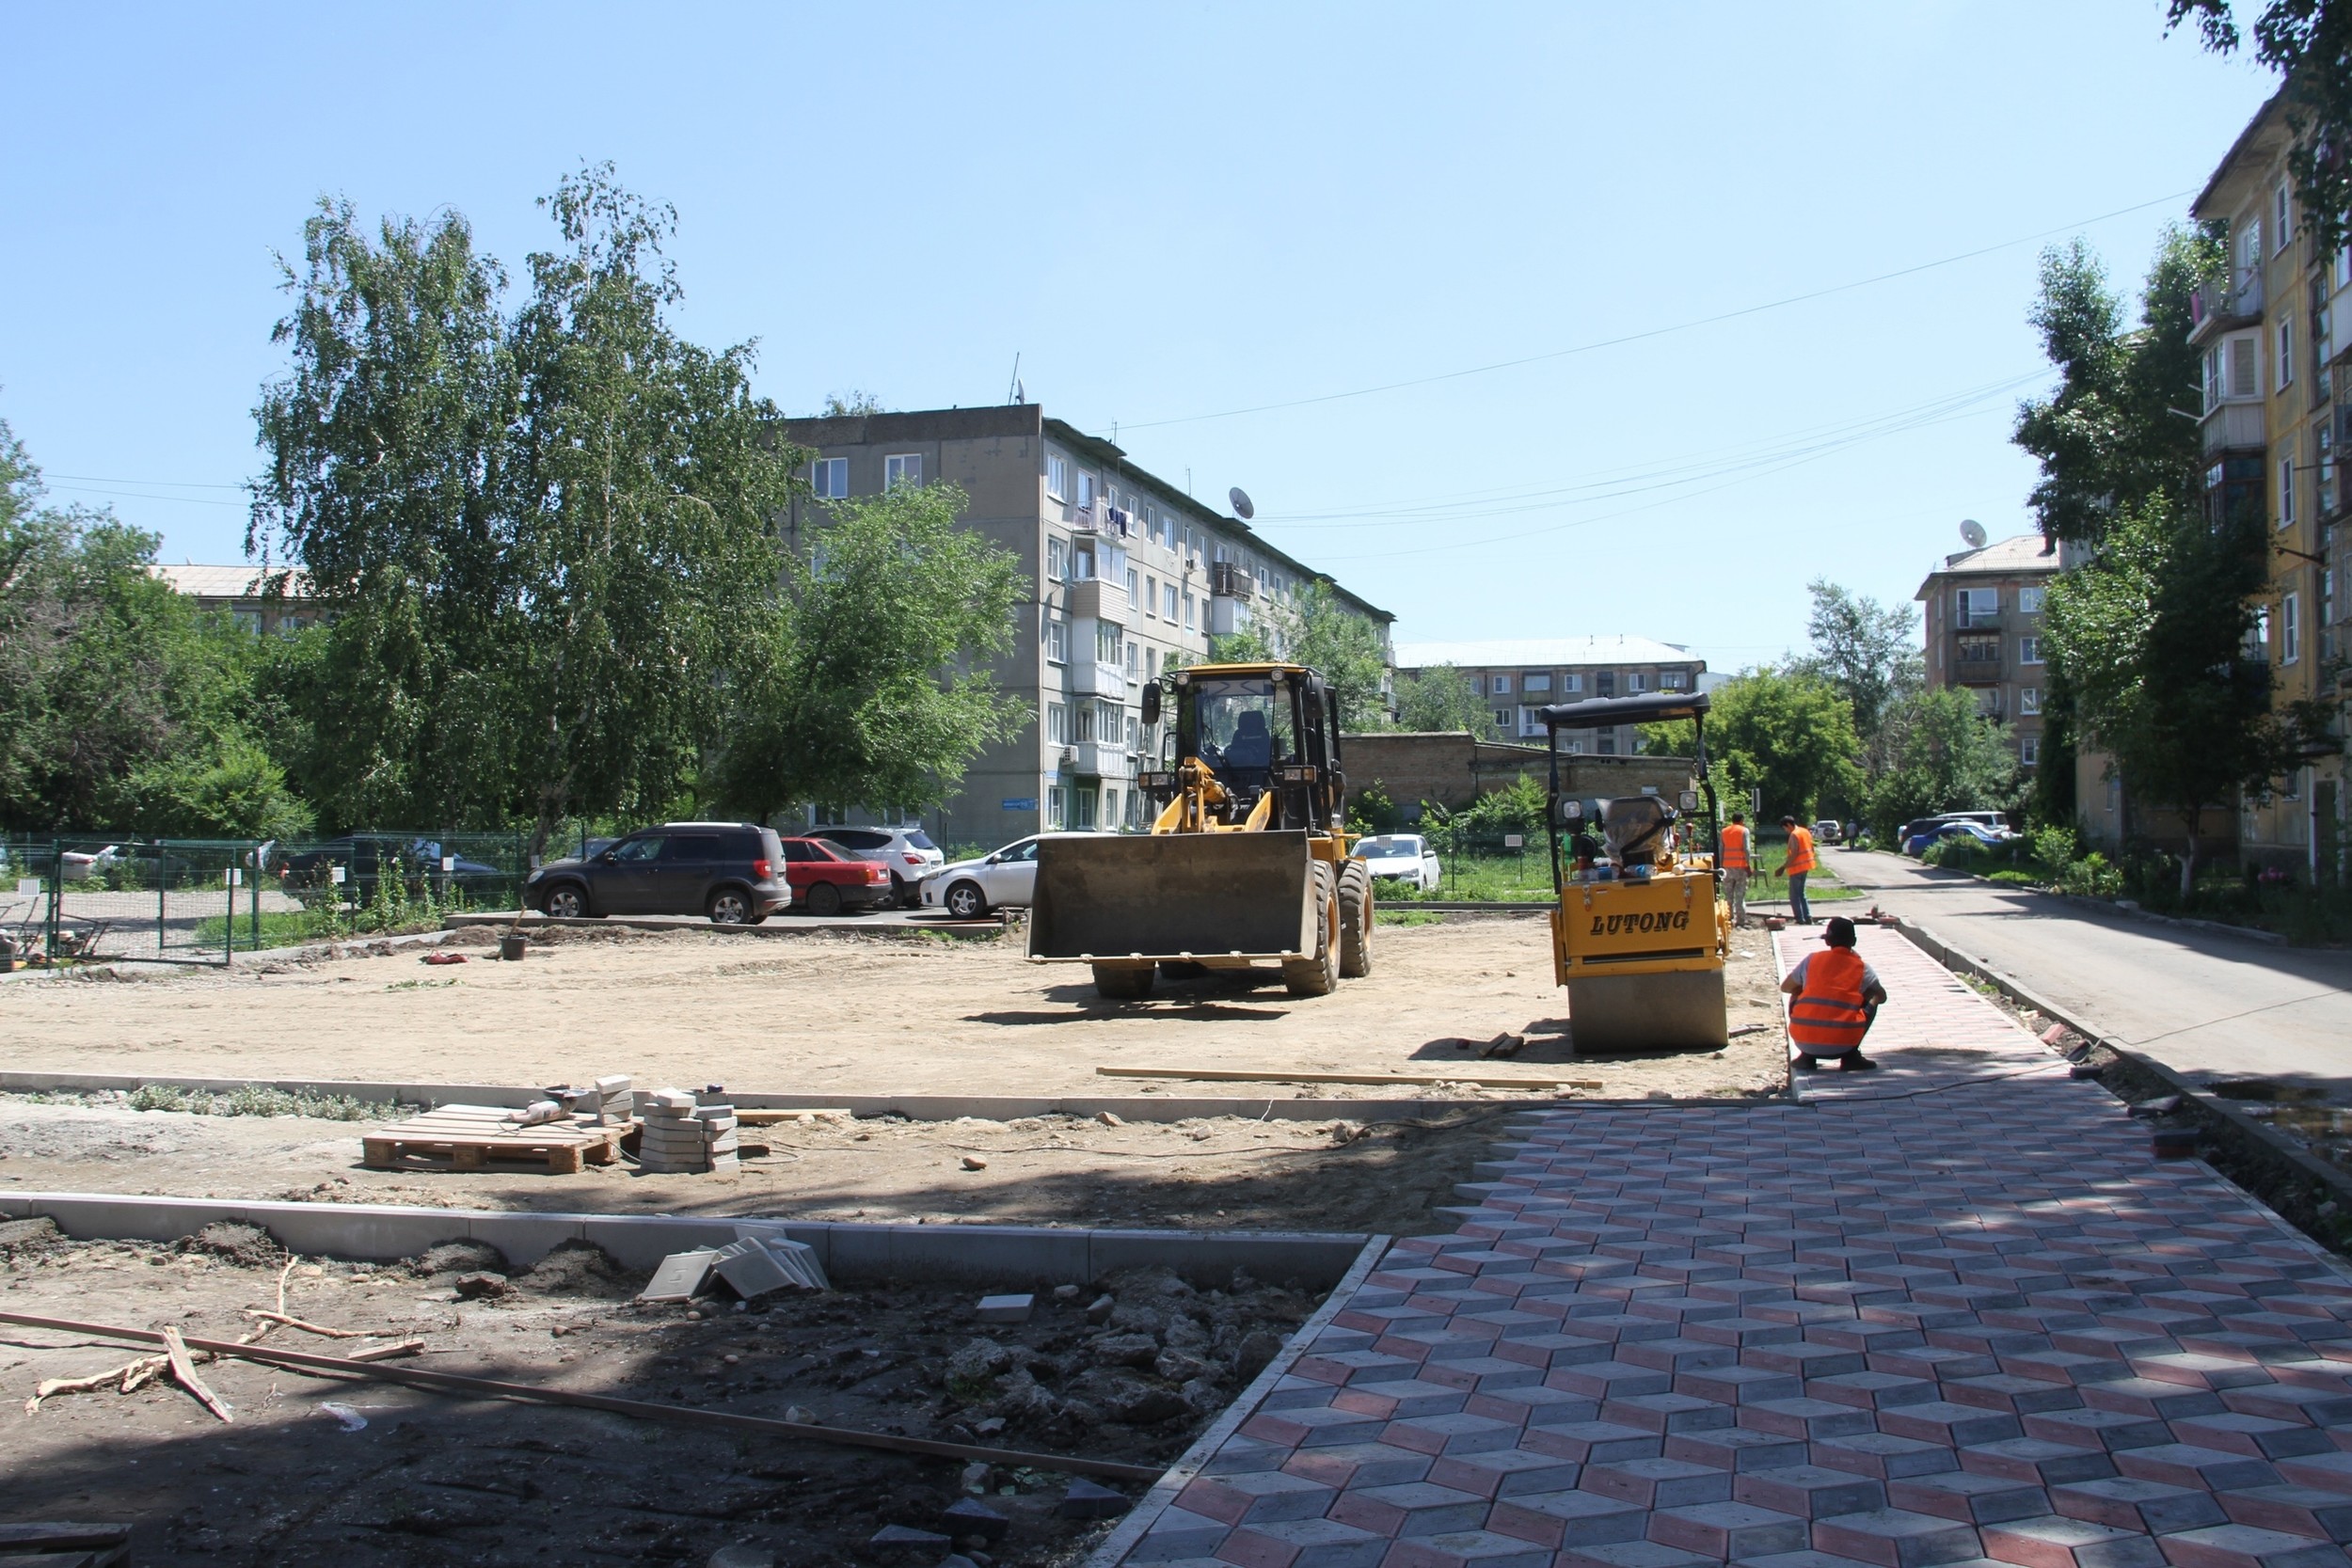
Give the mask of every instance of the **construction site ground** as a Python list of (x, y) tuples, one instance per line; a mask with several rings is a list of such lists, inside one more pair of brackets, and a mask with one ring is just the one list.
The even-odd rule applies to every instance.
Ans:
[[(220, 1079), (548, 1084), (624, 1071), (642, 1088), (669, 1084), (807, 1094), (1151, 1094), (1330, 1098), (1330, 1120), (1289, 1121), (1241, 1116), (1113, 1126), (1065, 1117), (933, 1122), (873, 1119), (746, 1130), (769, 1153), (726, 1175), (645, 1177), (627, 1164), (569, 1176), (363, 1170), (358, 1124), (294, 1117), (223, 1117), (134, 1109), (118, 1094), (12, 1097), (0, 1119), (0, 1180), (14, 1188), (603, 1212), (787, 1212), (812, 1218), (1422, 1231), (1511, 1108), (1549, 1095), (1464, 1086), (1310, 1085), (1104, 1079), (1096, 1065), (1441, 1075), (1450, 1069), (1597, 1081), (1578, 1099), (1750, 1099), (1777, 1092), (1787, 1081), (1771, 959), (1762, 932), (1741, 932), (1728, 975), (1735, 1038), (1727, 1051), (1578, 1055), (1540, 919), (1416, 914), (1424, 923), (1380, 927), (1375, 974), (1314, 1000), (1216, 976), (1167, 985), (1147, 1004), (1100, 1004), (1080, 968), (1026, 964), (1017, 941), (811, 936), (784, 946), (704, 931), (545, 933), (523, 963), (501, 963), (481, 944), (464, 966), (424, 967), (411, 949), (334, 960), (267, 960), (225, 971), (145, 968), (127, 977), (0, 986), (0, 1015), (20, 1069)], [(1349, 1116), (1349, 1099), (1404, 1096), (1458, 1102), (1459, 1108), (1405, 1122)]]
[[(83, 1378), (131, 1363), (146, 1347), (0, 1323), (0, 1445), (9, 1481), (0, 1518), (133, 1520), (135, 1562), (373, 1565), (704, 1562), (728, 1545), (767, 1551), (779, 1562), (893, 1561), (866, 1543), (887, 1525), (961, 1540), (977, 1564), (1054, 1565), (1075, 1560), (1112, 1522), (1057, 1517), (1069, 1478), (1025, 1466), (983, 1465), (629, 1419), (613, 1414), (463, 1397), (219, 1359), (195, 1369), (233, 1417), (224, 1423), (167, 1375), (125, 1395), (118, 1386), (24, 1402), (43, 1379)], [(703, 1307), (639, 1307), (628, 1299), (642, 1284), (592, 1248), (564, 1249), (469, 1300), (505, 1262), (475, 1243), (440, 1247), (407, 1264), (292, 1263), (250, 1227), (215, 1226), (190, 1243), (38, 1242), (0, 1251), (0, 1310), (140, 1328), (171, 1322), (186, 1336), (233, 1340), (259, 1326), (247, 1309), (282, 1310), (327, 1327), (378, 1332), (380, 1339), (333, 1339), (280, 1329), (265, 1343), (333, 1355), (409, 1337), (423, 1341), (413, 1365), (475, 1376), (909, 1436), (1161, 1466), (1174, 1458), (1313, 1307), (1311, 1294), (1246, 1278), (1199, 1291), (1160, 1272), (1131, 1272), (1058, 1299), (1043, 1293), (1026, 1324), (981, 1324), (973, 1291), (907, 1283)], [(974, 1494), (1006, 1524), (951, 1525), (944, 1511)], [(954, 1548), (941, 1542), (902, 1560), (929, 1564)]]

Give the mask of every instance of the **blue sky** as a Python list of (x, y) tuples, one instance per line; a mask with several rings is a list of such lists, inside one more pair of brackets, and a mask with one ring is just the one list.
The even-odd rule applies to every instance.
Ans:
[[(627, 184), (678, 208), (683, 329), (707, 343), (760, 341), (759, 388), (790, 412), (857, 387), (901, 409), (1002, 401), (1018, 354), (1028, 397), (1205, 498), (1246, 486), (1268, 538), (1398, 614), (1406, 640), (1631, 632), (1691, 644), (1725, 670), (1802, 642), (1808, 578), (1905, 600), (1965, 516), (2021, 532), (2032, 465), (2006, 442), (2011, 407), (2043, 370), (2026, 320), (2039, 245), (2081, 231), (2131, 280), (2270, 87), (2259, 69), (2163, 36), (2161, 0), (2037, 4), (1375, 5), (24, 8), (16, 10), (0, 250), (0, 407), (65, 499), (106, 504), (163, 535), (166, 559), (238, 560), (257, 389), (281, 369), (276, 261), (322, 192), (347, 196), (364, 214), (460, 210), (511, 271), (550, 233), (532, 200), (581, 161), (612, 159)], [(1856, 288), (1845, 285), (1992, 246), (1992, 252)], [(1825, 297), (1698, 323), (1828, 289)]]

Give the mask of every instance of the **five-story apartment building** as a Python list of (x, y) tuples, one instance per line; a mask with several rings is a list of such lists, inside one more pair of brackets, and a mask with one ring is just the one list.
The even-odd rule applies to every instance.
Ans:
[[(1593, 635), (1565, 638), (1404, 644), (1397, 649), (1398, 673), (1417, 674), (1442, 664), (1457, 668), (1486, 702), (1492, 720), (1491, 739), (1540, 739), (1547, 734), (1539, 713), (1546, 705), (1648, 692), (1700, 689), (1707, 664), (1685, 647), (1637, 636)], [(1569, 751), (1600, 755), (1631, 755), (1638, 750), (1635, 731), (1629, 725), (1563, 732), (1563, 746)]]
[(2017, 760), (2027, 768), (2040, 766), (2046, 665), (2042, 641), (2042, 612), (2047, 586), (2060, 568), (2060, 559), (2039, 535), (2028, 533), (1950, 555), (1927, 577), (1915, 597), (1924, 605), (1925, 671), (1929, 686), (1970, 689), (1981, 716), (2009, 725)]

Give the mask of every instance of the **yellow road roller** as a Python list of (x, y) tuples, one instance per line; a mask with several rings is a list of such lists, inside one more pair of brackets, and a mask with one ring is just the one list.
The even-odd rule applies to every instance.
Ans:
[(1050, 837), (1041, 841), (1026, 949), (1032, 962), (1088, 962), (1099, 994), (1107, 999), (1144, 998), (1163, 967), (1176, 974), (1277, 966), (1291, 995), (1326, 995), (1341, 978), (1369, 974), (1374, 911), (1369, 868), (1347, 854), (1336, 694), (1313, 669), (1279, 662), (1196, 665), (1160, 677), (1142, 689), (1142, 721), (1148, 729), (1173, 713), (1159, 768), (1139, 774), (1137, 784), (1157, 809), (1149, 834)]
[[(1719, 895), (1719, 813), (1708, 774), (1703, 721), (1709, 703), (1705, 694), (1668, 692), (1548, 706), (1541, 710), (1549, 739), (1548, 826), (1553, 881), (1558, 899), (1550, 920), (1556, 982), (1567, 989), (1574, 1047), (1579, 1051), (1723, 1048), (1728, 1043), (1724, 971), (1732, 928), (1728, 906)], [(1654, 793), (1591, 800), (1562, 788), (1561, 732), (1683, 721), (1692, 723), (1693, 784), (1670, 800)]]

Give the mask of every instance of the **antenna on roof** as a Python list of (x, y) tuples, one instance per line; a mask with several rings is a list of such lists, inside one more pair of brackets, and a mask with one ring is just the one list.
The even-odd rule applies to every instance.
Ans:
[(1960, 526), (1961, 536), (1972, 550), (1984, 548), (1988, 538), (1987, 531), (1981, 524), (1974, 519), (1963, 519)]
[(1013, 367), (1011, 382), (1009, 391), (1008, 402), (1014, 404), (1025, 404), (1025, 394), (1019, 376), (1021, 353), (1017, 351)]
[(1248, 494), (1236, 485), (1229, 490), (1229, 499), (1235, 515), (1246, 522), (1254, 517), (1254, 505)]

